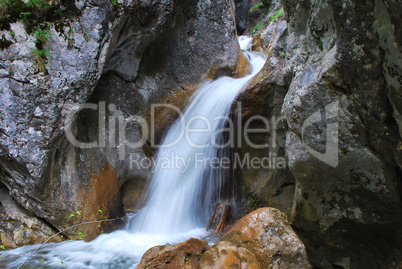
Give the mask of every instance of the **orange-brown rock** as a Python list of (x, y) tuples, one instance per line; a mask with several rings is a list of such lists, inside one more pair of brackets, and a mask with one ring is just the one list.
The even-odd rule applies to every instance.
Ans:
[[(98, 172), (91, 171), (90, 175), (88, 188), (83, 188), (80, 196), (82, 200), (82, 206), (79, 214), (75, 213), (75, 218), (78, 218), (80, 222), (87, 222), (111, 219), (124, 216), (122, 209), (117, 207), (121, 202), (118, 178), (113, 167), (107, 164)], [(93, 240), (95, 238), (103, 232), (103, 230), (108, 231), (117, 222), (105, 222), (101, 223), (93, 222), (95, 223), (86, 224), (78, 227), (75, 234), (71, 234), (68, 236), (72, 239), (83, 239), (87, 241)]]
[(208, 74), (208, 79), (216, 79), (222, 76), (227, 76), (242, 77), (247, 75), (251, 72), (251, 68), (250, 64), (247, 59), (244, 55), (245, 54), (241, 53), (239, 59), (236, 69), (234, 71), (228, 68), (214, 67), (211, 68)]
[(262, 268), (311, 268), (304, 244), (300, 240), (292, 229), (284, 213), (274, 208), (261, 208), (252, 212), (241, 219), (234, 225), (222, 239), (224, 241), (230, 241), (238, 247), (242, 247), (254, 254), (259, 263)]
[(224, 203), (219, 203), (215, 208), (215, 209), (208, 222), (206, 226), (207, 230), (213, 229), (215, 232), (219, 232), (223, 230), (225, 227), (227, 223), (226, 222), (230, 212), (230, 204)]
[(261, 268), (254, 254), (248, 250), (241, 247), (237, 247), (234, 243), (223, 241), (211, 247), (211, 249), (207, 251), (202, 255), (200, 259), (199, 268), (240, 268), (257, 269)]
[(242, 77), (250, 73), (251, 72), (251, 68), (250, 64), (246, 58), (243, 53), (242, 53), (240, 57), (239, 62), (236, 69), (235, 74), (236, 77)]
[(206, 242), (201, 240), (192, 238), (175, 246), (168, 245), (153, 247), (145, 253), (140, 263), (136, 268), (230, 268), (247, 268), (251, 269), (268, 268), (311, 268), (304, 245), (300, 240), (292, 229), (284, 214), (278, 210), (273, 208), (261, 208), (244, 217), (235, 224), (227, 233), (220, 242), (212, 246), (208, 246)]
[(144, 254), (140, 262), (136, 268), (199, 268), (199, 260), (202, 254), (203, 253), (210, 248), (207, 242), (199, 239), (191, 238), (186, 241), (175, 246), (172, 246), (168, 244), (163, 246), (157, 246), (150, 249)]
[(153, 139), (154, 144), (158, 145), (163, 137), (167, 130), (172, 124), (180, 115), (176, 110), (171, 107), (172, 106), (179, 110), (179, 111), (183, 112), (188, 103), (189, 100), (194, 93), (198, 89), (198, 85), (190, 86), (176, 90), (165, 98), (156, 109), (148, 115), (147, 119), (148, 125), (154, 130), (152, 138), (151, 135), (151, 131), (149, 139), (151, 140)]

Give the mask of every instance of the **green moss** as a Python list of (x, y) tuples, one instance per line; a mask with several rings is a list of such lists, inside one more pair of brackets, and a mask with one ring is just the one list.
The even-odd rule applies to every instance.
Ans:
[(249, 11), (252, 12), (253, 12), (258, 9), (265, 7), (268, 7), (270, 5), (270, 1), (266, 0), (262, 0), (261, 2), (252, 7), (251, 7)]
[(257, 33), (261, 28), (263, 26), (264, 22), (265, 21), (260, 21), (253, 29), (253, 34)]
[(316, 39), (316, 42), (317, 46), (321, 49), (319, 50), (323, 50), (323, 41), (320, 39)]
[(258, 9), (264, 7), (264, 3), (261, 2), (256, 5), (252, 7), (251, 7), (249, 11), (252, 12), (253, 12)]
[(274, 15), (269, 17), (268, 19), (270, 23), (275, 20), (281, 17), (282, 16), (284, 11), (283, 12), (283, 8), (279, 9), (281, 10), (275, 12)]
[(248, 202), (248, 207), (252, 210), (259, 208), (263, 206), (263, 203), (259, 197), (254, 193), (248, 193), (246, 196), (246, 198)]
[(112, 7), (118, 8), (122, 8), (123, 6), (123, 4), (119, 4), (118, 0), (110, 0), (110, 3), (114, 6)]

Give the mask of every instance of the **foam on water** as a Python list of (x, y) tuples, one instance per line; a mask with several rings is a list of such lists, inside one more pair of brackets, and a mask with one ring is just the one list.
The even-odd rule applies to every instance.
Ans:
[(239, 44), (241, 49), (246, 51), (250, 51), (252, 46), (253, 41), (253, 37), (249, 36), (241, 36), (238, 38)]

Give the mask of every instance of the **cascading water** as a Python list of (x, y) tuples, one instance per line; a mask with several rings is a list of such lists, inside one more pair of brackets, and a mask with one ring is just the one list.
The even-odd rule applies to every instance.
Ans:
[[(129, 226), (129, 230), (151, 233), (160, 233), (169, 234), (187, 231), (204, 226), (208, 220), (214, 203), (220, 200), (219, 196), (224, 185), (224, 177), (220, 168), (213, 169), (209, 162), (217, 156), (221, 140), (222, 131), (225, 127), (233, 99), (255, 73), (259, 71), (264, 63), (263, 59), (254, 56), (249, 52), (245, 52), (253, 67), (253, 71), (251, 75), (238, 79), (223, 77), (215, 81), (209, 81), (200, 88), (190, 100), (190, 104), (185, 111), (183, 117), (177, 120), (169, 130), (161, 146), (171, 145), (172, 146), (160, 148), (157, 154), (155, 171), (149, 191), (147, 204), (138, 214)], [(183, 162), (171, 163), (170, 168), (164, 168), (160, 160), (172, 159), (172, 155)], [(199, 131), (186, 132), (191, 129)]]
[[(250, 52), (244, 52), (250, 63), (252, 70), (250, 75), (238, 79), (223, 77), (216, 80), (206, 82), (194, 95), (184, 113), (169, 129), (156, 156), (153, 177), (149, 188), (146, 194), (146, 204), (129, 222), (124, 230), (102, 235), (90, 242), (74, 241), (47, 244), (41, 248), (40, 255), (35, 254), (27, 263), (27, 268), (134, 268), (145, 251), (153, 246), (169, 243), (177, 243), (192, 237), (202, 237), (208, 234), (205, 228), (206, 223), (211, 214), (214, 203), (220, 201), (225, 178), (221, 169), (211, 167), (212, 158), (220, 156), (221, 152), (217, 145), (222, 145), (222, 137), (233, 100), (237, 94), (247, 83), (261, 69), (265, 62), (263, 58)], [(26, 246), (13, 250), (1, 252), (0, 265), (9, 268), (17, 268), (37, 246)], [(252, 39), (240, 37), (239, 42), (243, 50), (249, 50)]]

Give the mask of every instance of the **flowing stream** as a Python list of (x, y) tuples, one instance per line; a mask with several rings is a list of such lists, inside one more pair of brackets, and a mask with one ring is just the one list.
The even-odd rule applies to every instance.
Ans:
[[(249, 61), (252, 69), (251, 74), (239, 79), (227, 77), (205, 82), (201, 88), (192, 96), (183, 116), (178, 118), (169, 129), (154, 160), (154, 172), (148, 191), (144, 194), (145, 206), (131, 218), (124, 229), (107, 234), (103, 234), (91, 242), (73, 241), (46, 244), (21, 268), (135, 268), (145, 251), (154, 246), (169, 243), (174, 244), (192, 237), (201, 238), (208, 234), (205, 226), (211, 214), (214, 204), (228, 197), (221, 196), (226, 183), (222, 170), (217, 168), (211, 168), (211, 163), (214, 157), (222, 158), (222, 152), (217, 145), (222, 145), (222, 135), (232, 103), (237, 94), (262, 67), (265, 62), (263, 58), (249, 51), (245, 51), (245, 56)], [(0, 267), (11, 268), (17, 268), (39, 245), (34, 245), (1, 252)], [(252, 41), (251, 37), (239, 37), (239, 44), (243, 50), (250, 50)]]

